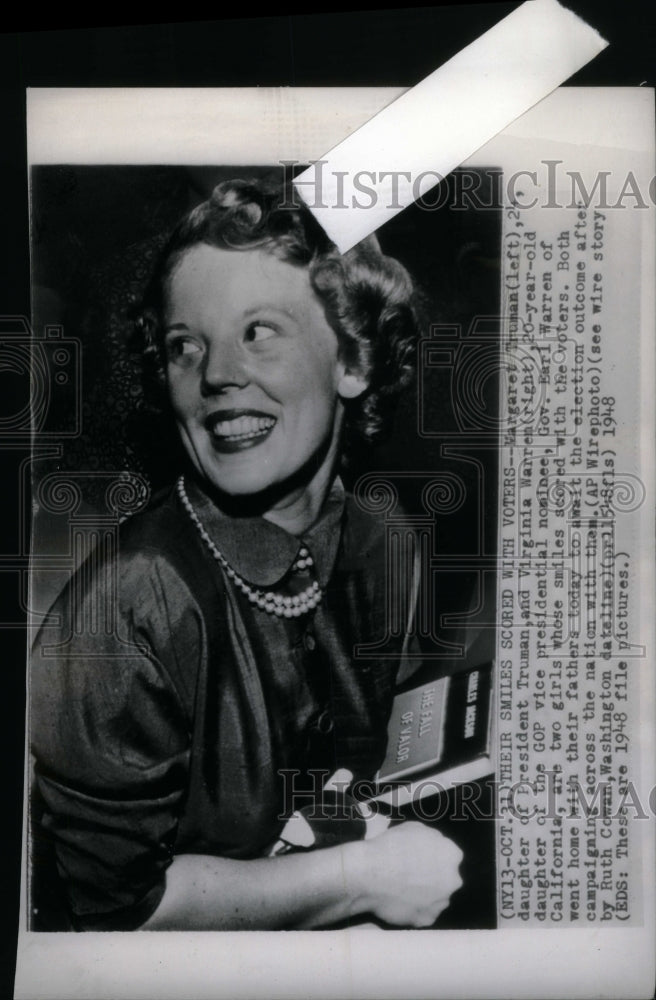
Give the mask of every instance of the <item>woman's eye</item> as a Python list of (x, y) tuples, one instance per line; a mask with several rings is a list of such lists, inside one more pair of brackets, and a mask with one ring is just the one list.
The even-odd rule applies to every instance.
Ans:
[(186, 357), (190, 357), (201, 351), (201, 347), (193, 340), (185, 338), (178, 338), (168, 342), (166, 346), (168, 355), (173, 358)]
[(257, 342), (266, 340), (274, 336), (276, 332), (275, 328), (265, 323), (253, 323), (246, 329), (246, 340), (249, 342)]

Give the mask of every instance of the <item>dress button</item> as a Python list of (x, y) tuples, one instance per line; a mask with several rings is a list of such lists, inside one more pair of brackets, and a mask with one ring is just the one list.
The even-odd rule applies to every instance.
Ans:
[(313, 633), (309, 631), (304, 634), (303, 642), (306, 650), (312, 652), (316, 647), (316, 641), (315, 637)]
[(329, 734), (334, 729), (334, 722), (328, 710), (323, 710), (319, 716), (316, 723), (316, 727), (319, 733), (323, 735)]

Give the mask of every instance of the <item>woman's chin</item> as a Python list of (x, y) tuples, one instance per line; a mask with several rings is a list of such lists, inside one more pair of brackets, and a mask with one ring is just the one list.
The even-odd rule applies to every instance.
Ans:
[(251, 474), (225, 475), (214, 475), (205, 473), (204, 477), (215, 490), (226, 496), (237, 499), (241, 497), (245, 499), (254, 497), (266, 493), (277, 485), (269, 478), (256, 473)]
[[(240, 504), (250, 512), (254, 510), (265, 511), (312, 492), (315, 485), (322, 491), (329, 478), (335, 460), (331, 452), (332, 436), (327, 436), (318, 449), (308, 454), (300, 447), (294, 455), (280, 453), (280, 449), (273, 447), (270, 441), (231, 453), (219, 453), (214, 449), (195, 450), (191, 458), (199, 475), (216, 494), (220, 506), (225, 506), (221, 499), (234, 502), (236, 508)], [(319, 475), (325, 468), (326, 476)]]
[(193, 463), (201, 478), (219, 493), (229, 497), (246, 497), (265, 492), (275, 485), (277, 477), (271, 474), (272, 466), (270, 457), (265, 454), (267, 448), (260, 447), (240, 448), (231, 451), (219, 452), (212, 449), (204, 454), (196, 453)]
[(215, 493), (215, 500), (222, 509), (233, 516), (261, 516), (292, 501), (296, 501), (312, 492), (307, 467), (294, 471), (288, 476), (268, 476), (266, 466), (260, 464), (259, 468), (231, 470), (229, 475), (223, 467), (219, 472), (205, 468), (198, 471), (205, 482)]

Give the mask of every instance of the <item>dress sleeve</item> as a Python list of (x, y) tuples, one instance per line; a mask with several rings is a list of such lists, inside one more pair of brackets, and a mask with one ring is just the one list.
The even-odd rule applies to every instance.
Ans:
[(154, 562), (141, 557), (122, 565), (118, 591), (112, 573), (93, 573), (84, 584), (79, 572), (53, 609), (61, 626), (42, 630), (32, 662), (30, 693), (30, 726), (35, 764), (35, 796), (39, 803), (38, 833), (50, 843), (74, 929), (131, 929), (138, 927), (154, 912), (164, 892), (166, 867), (170, 864), (189, 763), (189, 720), (177, 677), (169, 604)]

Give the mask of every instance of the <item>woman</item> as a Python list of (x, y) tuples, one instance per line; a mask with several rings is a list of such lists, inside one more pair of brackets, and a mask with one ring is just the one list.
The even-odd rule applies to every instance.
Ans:
[(320, 795), (325, 778), (339, 770), (370, 780), (382, 760), (398, 660), (356, 661), (354, 646), (379, 639), (385, 629), (386, 589), (383, 524), (346, 495), (337, 474), (342, 449), (356, 440), (373, 440), (382, 430), (395, 396), (408, 383), (416, 326), (411, 282), (400, 264), (383, 256), (372, 238), (341, 258), (306, 209), (281, 206), (281, 193), (236, 180), (222, 185), (178, 226), (164, 250), (145, 302), (141, 323), (147, 365), (168, 400), (186, 456), (186, 468), (174, 487), (123, 526), (118, 561), (80, 570), (54, 610), (73, 628), (52, 656), (42, 639), (32, 673), (32, 733), (37, 766), (36, 827), (53, 849), (69, 925), (78, 929), (217, 929), (320, 927), (368, 914), (395, 926), (430, 926), (458, 886), (459, 849), (436, 831), (411, 821), (368, 839), (305, 853), (269, 856), (294, 805)]

